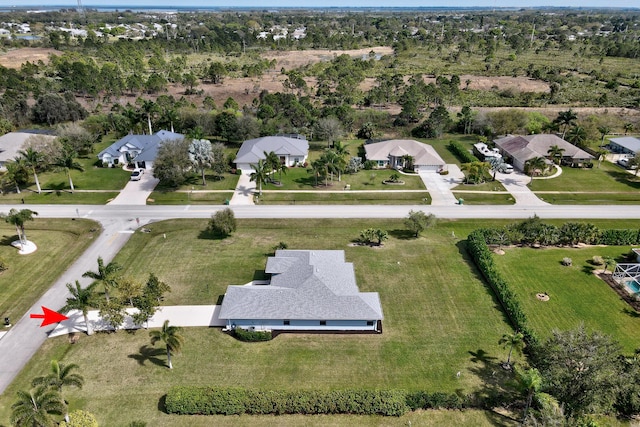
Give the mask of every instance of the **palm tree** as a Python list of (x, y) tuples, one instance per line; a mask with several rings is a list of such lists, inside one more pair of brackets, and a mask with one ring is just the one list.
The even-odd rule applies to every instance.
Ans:
[(544, 171), (547, 167), (547, 165), (544, 157), (535, 157), (525, 162), (525, 170), (529, 175), (533, 177), (537, 170)]
[(0, 217), (3, 217), (7, 223), (9, 223), (15, 226), (21, 245), (27, 244), (27, 237), (25, 231), (24, 223), (27, 221), (33, 221), (33, 216), (38, 214), (38, 213), (29, 209), (25, 209), (19, 210), (12, 208), (8, 214), (0, 214)]
[(539, 371), (535, 367), (521, 371), (516, 369), (516, 378), (518, 390), (525, 396), (526, 400), (523, 416), (523, 422), (526, 420), (528, 412), (532, 402), (533, 396), (542, 388), (542, 377)]
[(169, 369), (172, 369), (171, 356), (172, 352), (180, 352), (182, 346), (184, 342), (184, 339), (178, 332), (182, 329), (174, 326), (169, 326), (169, 320), (165, 320), (161, 329), (149, 332), (149, 336), (151, 337), (151, 344), (155, 345), (156, 342), (161, 341), (165, 343), (166, 347)]
[(53, 419), (52, 415), (62, 415), (66, 406), (61, 396), (56, 390), (41, 386), (27, 392), (25, 391), (17, 391), (18, 400), (12, 405), (11, 424), (20, 427), (52, 427), (57, 425), (57, 422)]
[(611, 128), (607, 126), (600, 126), (597, 128), (600, 133), (601, 133), (601, 145), (604, 145), (604, 141), (607, 134), (608, 134), (611, 132)]
[(568, 141), (577, 146), (583, 146), (587, 138), (587, 133), (585, 128), (581, 126), (576, 125), (571, 128), (567, 134), (567, 141)]
[(634, 129), (634, 125), (631, 123), (625, 123), (624, 125), (624, 129), (625, 135), (626, 135)]
[(480, 183), (485, 182), (485, 176), (489, 173), (490, 167), (489, 163), (476, 161), (476, 162), (465, 163), (461, 165), (461, 170), (467, 171), (467, 182)]
[(604, 266), (603, 274), (606, 274), (608, 268), (610, 267), (614, 267), (616, 264), (616, 262), (614, 258), (609, 256), (605, 256), (604, 258), (603, 256)]
[(95, 288), (97, 285), (97, 281), (84, 288), (81, 287), (80, 283), (76, 279), (75, 287), (69, 283), (66, 285), (71, 295), (72, 296), (67, 298), (66, 305), (60, 310), (63, 312), (67, 312), (74, 309), (82, 312), (87, 329), (87, 335), (92, 335), (93, 332), (90, 324), (88, 320), (88, 314), (89, 308), (93, 306), (95, 301)]
[(288, 168), (286, 164), (284, 163), (279, 163), (277, 170), (279, 173), (279, 180), (282, 185), (282, 175), (284, 171), (284, 174), (287, 174), (288, 170)]
[(118, 283), (119, 277), (117, 273), (122, 270), (122, 266), (114, 262), (111, 262), (105, 266), (102, 257), (98, 257), (97, 261), (98, 267), (98, 272), (90, 271), (85, 272), (82, 276), (93, 279), (96, 283), (100, 283), (104, 286), (106, 301), (109, 302), (109, 290), (118, 287)]
[(18, 151), (18, 153), (24, 160), (25, 165), (31, 168), (33, 174), (37, 189), (38, 194), (42, 193), (38, 177), (36, 170), (43, 161), (43, 155), (31, 147), (30, 147), (23, 151)]
[(347, 146), (339, 141), (335, 141), (333, 145), (333, 151), (340, 157), (344, 159), (349, 153)]
[(598, 161), (598, 166), (596, 167), (600, 168), (601, 162), (606, 159), (606, 157), (609, 152), (609, 151), (603, 148), (601, 148), (595, 151), (597, 152), (595, 153)]
[(269, 152), (270, 153), (264, 152), (265, 158), (265, 166), (268, 171), (267, 176), (270, 181), (272, 181), (271, 177), (271, 173), (277, 170), (280, 164), (281, 164), (279, 156), (273, 151)]
[(570, 109), (568, 110), (559, 112), (555, 122), (562, 126), (563, 126), (562, 139), (564, 139), (567, 130), (569, 126), (573, 124), (577, 119), (577, 115)]
[(51, 360), (51, 371), (48, 375), (37, 377), (32, 380), (32, 387), (43, 386), (52, 388), (61, 393), (63, 387), (70, 386), (82, 388), (85, 379), (79, 374), (71, 372), (79, 366), (75, 364), (64, 365), (55, 360)]
[(560, 147), (557, 145), (553, 145), (548, 149), (547, 153), (549, 157), (549, 159), (553, 161), (556, 164), (560, 164), (561, 159), (565, 149)]
[(414, 157), (408, 154), (406, 154), (401, 157), (403, 164), (403, 169), (413, 170), (413, 165)]
[(14, 184), (16, 188), (16, 193), (21, 194), (20, 185), (26, 183), (28, 179), (28, 172), (23, 158), (17, 156), (13, 161), (9, 161), (4, 164), (7, 170), (5, 177), (3, 177), (3, 181)]
[(267, 181), (268, 177), (267, 166), (265, 160), (260, 159), (257, 164), (251, 164), (251, 168), (255, 171), (250, 174), (250, 181), (253, 182), (255, 181), (259, 188), (259, 196), (262, 196), (262, 187)]
[(503, 345), (504, 348), (509, 347), (509, 351), (507, 360), (504, 366), (510, 368), (510, 360), (513, 350), (516, 350), (517, 354), (521, 354), (524, 347), (524, 335), (518, 331), (514, 333), (507, 333), (503, 335), (497, 344)]
[(81, 164), (75, 161), (76, 153), (72, 150), (66, 148), (61, 151), (60, 157), (55, 161), (54, 165), (61, 168), (65, 170), (68, 176), (71, 192), (75, 190), (71, 176), (71, 171), (72, 169), (80, 171), (84, 170)]
[(142, 112), (146, 115), (148, 125), (149, 135), (153, 135), (152, 126), (152, 116), (154, 113), (159, 112), (159, 107), (154, 101), (150, 100), (144, 100), (144, 98), (141, 102), (141, 108)]

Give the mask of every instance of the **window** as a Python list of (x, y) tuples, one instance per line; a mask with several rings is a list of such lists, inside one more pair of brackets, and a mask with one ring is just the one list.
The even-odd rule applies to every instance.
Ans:
[(326, 321), (324, 320), (322, 320), (318, 323), (320, 323), (320, 326), (326, 326)]
[(366, 322), (367, 326), (372, 326), (374, 325), (374, 321), (368, 321)]
[(283, 325), (288, 326), (290, 325), (290, 320), (284, 320), (283, 323)]

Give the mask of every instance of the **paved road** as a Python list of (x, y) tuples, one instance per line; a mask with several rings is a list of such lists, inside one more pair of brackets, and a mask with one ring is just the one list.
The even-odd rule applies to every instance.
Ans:
[[(39, 217), (72, 218), (78, 215), (99, 221), (104, 226), (104, 231), (89, 248), (53, 285), (9, 331), (0, 341), (0, 393), (2, 393), (42, 344), (53, 327), (40, 328), (37, 321), (28, 318), (28, 313), (40, 312), (41, 305), (57, 310), (64, 305), (67, 295), (65, 284), (79, 279), (84, 286), (87, 282), (80, 277), (85, 271), (96, 270), (96, 258), (101, 255), (106, 262), (110, 262), (139, 225), (172, 218), (209, 218), (213, 212), (225, 206), (158, 206), (124, 205), (7, 205), (3, 209), (18, 208), (30, 208), (39, 211)], [(431, 206), (419, 205), (413, 206), (367, 205), (345, 206), (328, 205), (324, 206), (285, 206), (281, 205), (231, 206), (238, 218), (402, 218), (411, 210), (422, 210), (442, 218), (475, 218), (479, 219), (500, 218), (511, 219), (532, 217), (535, 213), (542, 218), (582, 218), (587, 219), (606, 218), (617, 219), (640, 218), (640, 205), (592, 206), (518, 205), (509, 206)]]

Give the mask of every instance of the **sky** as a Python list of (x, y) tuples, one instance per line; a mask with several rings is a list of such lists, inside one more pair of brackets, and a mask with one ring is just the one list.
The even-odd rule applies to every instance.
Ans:
[[(347, 3), (343, 0), (235, 0), (231, 2), (227, 0), (89, 0), (82, 0), (83, 6), (117, 7), (121, 9), (147, 7), (174, 7), (177, 3), (182, 7), (252, 7), (260, 9), (271, 9), (281, 7), (419, 7), (530, 7), (541, 7), (545, 6), (582, 8), (597, 7), (627, 7), (640, 8), (639, 0), (352, 0)], [(77, 5), (77, 0), (0, 0), (0, 8), (15, 6), (52, 6), (73, 7)]]

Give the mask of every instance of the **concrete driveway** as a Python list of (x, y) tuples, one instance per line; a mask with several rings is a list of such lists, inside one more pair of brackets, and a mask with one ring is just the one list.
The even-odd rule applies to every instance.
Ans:
[(121, 190), (118, 196), (108, 203), (108, 205), (145, 205), (148, 198), (159, 182), (159, 180), (153, 177), (152, 169), (146, 169), (140, 181), (129, 181), (126, 185), (123, 190)]
[(252, 172), (250, 171), (243, 171), (239, 179), (235, 190), (231, 200), (230, 201), (230, 205), (254, 205), (253, 195), (256, 189), (256, 183), (251, 181), (250, 176)]
[(431, 205), (439, 206), (440, 205), (452, 205), (457, 203), (457, 199), (450, 190), (460, 184), (464, 180), (464, 175), (456, 164), (447, 165), (449, 174), (443, 176), (436, 172), (420, 172), (419, 175), (430, 194), (432, 200)]
[(514, 198), (516, 205), (537, 206), (542, 206), (549, 204), (539, 199), (527, 186), (532, 178), (518, 171), (515, 171), (509, 174), (497, 173), (496, 178)]

